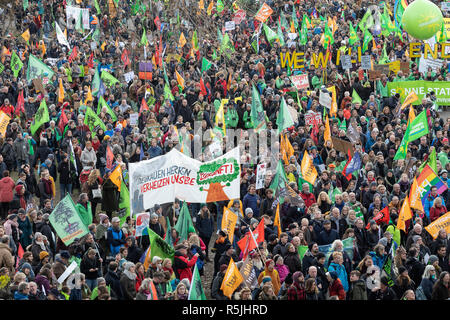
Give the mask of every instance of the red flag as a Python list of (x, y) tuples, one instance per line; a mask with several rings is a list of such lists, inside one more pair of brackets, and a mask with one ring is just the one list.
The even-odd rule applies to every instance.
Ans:
[(154, 22), (157, 27), (158, 31), (162, 30), (161, 29), (161, 23), (159, 17), (157, 16), (154, 20)]
[(149, 111), (149, 108), (145, 99), (146, 98), (142, 98), (141, 106), (139, 112), (139, 114), (140, 116), (144, 109), (145, 110)]
[(71, 54), (68, 59), (69, 63), (70, 63), (76, 58), (77, 54), (77, 47), (76, 45), (73, 49)]
[(18, 96), (15, 112), (16, 115), (19, 116), (20, 116), (20, 112), (26, 113), (25, 112), (24, 105), (24, 101), (23, 90), (21, 90)]
[(162, 36), (160, 33), (159, 48), (159, 65), (161, 68), (162, 64), (162, 55), (163, 51), (162, 44)]
[(130, 65), (130, 61), (128, 55), (128, 51), (125, 49), (124, 49), (121, 56), (121, 59), (124, 64), (125, 68), (129, 63)]
[(346, 178), (349, 182), (351, 179), (352, 175), (351, 173), (348, 175), (347, 176), (345, 175), (346, 169), (348, 165), (351, 161), (352, 157), (349, 149), (348, 152), (349, 159), (344, 168), (343, 169), (342, 173)]
[[(389, 208), (387, 205), (385, 208), (378, 212), (376, 216), (372, 219), (377, 223), (377, 225), (383, 224), (381, 223), (389, 224), (390, 219), (390, 215)], [(370, 222), (369, 222), (366, 227), (367, 231), (370, 227)]]
[(87, 64), (89, 68), (94, 68), (94, 61), (93, 54), (92, 52), (88, 60), (88, 64)]
[(207, 96), (207, 91), (202, 78), (200, 80), (200, 92), (203, 96)]
[(112, 169), (113, 165), (114, 155), (109, 145), (107, 146), (106, 163), (107, 161), (106, 166), (108, 169)]
[(24, 253), (24, 251), (19, 241), (19, 245), (17, 253), (18, 259), (17, 258), (16, 268), (18, 268), (19, 262), (23, 257)]
[(244, 261), (250, 251), (254, 250), (257, 246), (259, 244), (263, 242), (264, 242), (264, 219), (261, 219), (261, 220), (256, 229), (253, 232), (249, 231), (240, 241), (236, 242), (243, 253), (244, 256), (243, 259)]
[(317, 122), (315, 118), (313, 120), (313, 127), (310, 134), (312, 139), (317, 146), (318, 143), (318, 135), (319, 131)]
[(60, 129), (62, 135), (64, 132), (64, 130), (69, 121), (65, 113), (65, 109), (63, 107), (61, 114), (58, 126), (59, 130)]

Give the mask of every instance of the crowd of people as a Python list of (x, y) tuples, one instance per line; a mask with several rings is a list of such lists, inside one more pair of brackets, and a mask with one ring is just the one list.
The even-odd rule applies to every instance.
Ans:
[[(389, 61), (409, 61), (409, 72), (390, 72), (372, 81), (357, 61), (348, 72), (335, 64), (338, 49), (361, 46), (364, 32), (357, 28), (358, 42), (349, 45), (349, 20), (356, 27), (368, 11), (385, 8), (365, 1), (265, 1), (273, 11), (265, 23), (273, 30), (280, 29), (285, 41), (269, 41), (262, 30), (256, 38), (261, 23), (253, 18), (262, 4), (252, 1), (94, 1), (17, 0), (2, 7), (1, 47), (0, 110), (11, 118), (0, 140), (0, 300), (187, 300), (196, 265), (209, 300), (444, 300), (449, 298), (450, 244), (445, 228), (434, 239), (424, 228), (448, 212), (450, 200), (448, 189), (439, 194), (435, 186), (423, 203), (424, 212), (414, 209), (404, 231), (397, 228), (400, 210), (423, 163), (436, 153), (436, 174), (448, 188), (450, 164), (448, 135), (450, 120), (439, 117), (444, 106), (435, 107), (432, 92), (412, 107), (416, 114), (426, 110), (429, 133), (409, 143), (405, 159), (394, 159), (407, 127), (409, 107), (399, 112), (400, 95), (387, 92), (387, 82), (413, 80), (444, 81), (450, 78), (446, 60), (441, 69), (419, 73), (417, 59), (410, 59), (407, 51), (408, 33), (375, 34), (366, 52), (378, 64), (384, 47)], [(147, 235), (135, 237), (135, 219), (129, 216), (123, 224), (118, 216), (120, 191), (110, 178), (112, 168), (120, 165), (127, 185), (129, 163), (152, 159), (181, 146), (191, 149), (198, 137), (219, 135), (223, 128), (248, 130), (259, 127), (252, 116), (252, 86), (258, 89), (264, 111), (268, 136), (277, 135), (278, 113), (282, 97), (297, 116), (293, 125), (283, 131), (295, 151), (284, 167), (288, 184), (301, 200), (292, 202), (287, 196), (279, 206), (280, 230), (274, 225), (279, 194), (271, 187), (277, 168), (268, 169), (263, 188), (256, 189), (256, 165), (271, 157), (281, 160), (283, 155), (262, 152), (252, 159), (248, 134), (241, 135), (241, 199), (188, 206), (196, 231), (182, 242), (174, 228), (170, 229), (175, 253), (173, 259), (154, 257), (148, 265), (142, 260), (150, 244)], [(264, 221), (264, 241), (249, 254), (256, 281), (243, 281), (230, 298), (224, 294), (221, 286), (231, 259), (240, 267), (245, 261), (237, 242)], [(66, 247), (48, 219), (58, 202), (69, 194), (75, 199), (77, 211), (90, 232)], [(351, 147), (361, 153), (361, 167), (349, 180), (341, 170), (350, 157), (324, 138), (325, 118), (316, 127), (305, 123), (305, 112), (310, 111), (329, 116), (331, 136), (348, 141), (349, 124), (354, 123), (358, 137)], [(174, 227), (180, 212), (180, 201), (148, 208), (152, 216), (148, 227), (164, 238), (167, 232), (166, 216)], [(331, 59), (325, 68), (315, 68), (311, 61), (312, 53), (325, 52), (321, 38), (329, 18), (334, 19)], [(27, 73), (30, 54), (49, 66), (55, 74), (40, 89)], [(66, 17), (66, 4), (89, 9), (89, 30), (75, 28)], [(304, 51), (305, 69), (281, 68), (280, 52)], [(298, 169), (306, 150), (319, 174), (313, 186), (303, 180)], [(220, 226), (225, 206), (239, 216), (232, 243)], [(333, 115), (319, 103), (320, 90), (335, 86), (337, 112)], [(119, 81), (92, 95), (95, 72), (108, 71)], [(287, 41), (292, 22), (297, 33), (306, 15), (314, 25), (307, 29), (307, 41), (303, 46), (298, 39)], [(225, 23), (232, 20), (239, 9), (247, 14), (233, 29), (226, 32), (234, 49), (222, 50)], [(49, 119), (36, 132), (31, 129), (43, 99), (48, 107)], [(72, 262), (78, 262), (76, 285), (57, 281)], [(297, 92), (289, 76), (307, 73), (310, 87)], [(93, 128), (85, 120), (88, 108), (97, 112), (104, 125)], [(225, 122), (216, 123), (216, 101), (230, 99), (224, 108)], [(388, 206), (390, 222), (379, 224), (374, 218)], [(153, 62), (150, 76), (141, 77), (140, 62)], [(54, 24), (65, 30), (70, 49), (61, 43)], [(16, 54), (24, 65), (15, 77), (11, 62)], [(202, 161), (215, 139), (201, 140), (204, 151), (199, 157)], [(177, 132), (188, 132), (189, 140), (181, 142)], [(212, 63), (210, 68), (203, 70), (203, 58)], [(139, 113), (137, 124), (131, 121), (134, 113)], [(188, 41), (180, 46), (181, 32)], [(123, 76), (133, 71), (133, 77), (127, 81)], [(362, 100), (351, 99), (354, 90)], [(393, 12), (394, 1), (385, 2)], [(101, 97), (107, 103), (97, 109)], [(23, 109), (17, 107), (23, 96)]]

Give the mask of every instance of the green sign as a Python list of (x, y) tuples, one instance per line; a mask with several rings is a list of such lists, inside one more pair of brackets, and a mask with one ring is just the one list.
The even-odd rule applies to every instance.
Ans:
[(394, 95), (395, 93), (399, 93), (402, 104), (408, 94), (413, 90), (416, 94), (420, 98), (412, 104), (417, 105), (422, 103), (422, 99), (426, 97), (426, 93), (427, 94), (433, 91), (436, 95), (436, 105), (450, 105), (450, 81), (434, 81), (436, 82), (419, 80), (417, 81), (411, 81), (387, 82), (388, 93), (388, 97)]

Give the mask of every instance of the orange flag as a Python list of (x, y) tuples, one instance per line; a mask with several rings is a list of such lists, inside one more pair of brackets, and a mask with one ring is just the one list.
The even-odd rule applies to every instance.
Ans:
[(176, 72), (176, 76), (178, 84), (181, 86), (182, 90), (184, 90), (184, 84), (185, 82), (181, 75), (177, 72), (179, 71), (174, 71)]
[(214, 6), (214, 1), (211, 1), (207, 9), (207, 14), (210, 15), (212, 14), (213, 4)]
[(61, 77), (59, 80), (59, 82), (58, 97), (58, 101), (59, 103), (63, 103), (64, 101), (64, 89)]
[(112, 172), (109, 177), (109, 178), (118, 188), (119, 193), (121, 189), (122, 175), (122, 170), (120, 165), (117, 165), (115, 169)]
[(276, 212), (273, 224), (273, 226), (276, 226), (278, 231), (278, 235), (279, 237), (282, 231), (281, 228), (280, 216), (279, 207), (279, 202), (277, 205)]
[(239, 286), (243, 281), (244, 279), (232, 258), (231, 258), (227, 269), (223, 280), (220, 288), (223, 292), (223, 294), (231, 299), (231, 297), (233, 293)]
[(424, 210), (422, 202), (420, 195), (421, 195), (418, 185), (416, 177), (415, 176), (410, 190), (409, 196), (410, 198), (410, 207), (421, 211), (424, 212)]
[(85, 100), (85, 104), (90, 101), (94, 102), (92, 101), (94, 100), (92, 94), (90, 86), (88, 89), (87, 95)]
[(331, 136), (331, 130), (330, 128), (328, 114), (326, 117), (325, 123), (324, 140), (325, 144), (324, 144), (325, 146), (327, 141), (332, 141)]
[(412, 218), (412, 214), (409, 201), (409, 196), (407, 196), (404, 200), (400, 211), (397, 224), (397, 228), (406, 232), (406, 227), (405, 222), (410, 219)]
[(302, 176), (304, 180), (308, 182), (312, 185), (314, 185), (314, 183), (318, 175), (317, 171), (307, 151), (305, 150), (301, 165)]
[(181, 48), (185, 46), (183, 45), (185, 45), (187, 41), (185, 37), (183, 32), (181, 32), (179, 40), (179, 47)]

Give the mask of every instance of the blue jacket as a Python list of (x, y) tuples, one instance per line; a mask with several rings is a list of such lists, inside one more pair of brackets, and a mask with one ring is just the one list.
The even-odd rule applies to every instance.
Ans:
[(109, 227), (107, 233), (107, 240), (110, 247), (111, 255), (114, 256), (119, 253), (120, 248), (123, 247), (126, 242), (125, 237), (121, 229), (117, 230), (111, 227)]
[(346, 292), (348, 292), (349, 286), (348, 278), (346, 270), (344, 266), (342, 265), (337, 264), (333, 262), (334, 263), (331, 263), (328, 269), (329, 272), (334, 271), (338, 274), (338, 278), (339, 278), (342, 284), (345, 291)]
[(438, 195), (435, 197), (434, 198), (431, 194), (431, 192), (425, 199), (423, 207), (426, 215), (430, 220), (430, 210), (433, 205), (434, 200), (439, 197), (442, 199), (442, 206), (445, 207), (446, 207), (446, 205), (444, 199), (444, 198), (439, 195)]
[(162, 155), (162, 149), (158, 146), (152, 147), (152, 146), (147, 150), (149, 151), (147, 151), (150, 157), (150, 158), (154, 158), (154, 157)]
[(388, 255), (385, 255), (381, 257), (377, 255), (374, 251), (369, 252), (369, 254), (371, 257), (373, 261), (373, 264), (380, 268), (380, 270), (381, 270), (386, 260), (387, 256)]
[(245, 213), (245, 209), (249, 207), (253, 210), (253, 215), (255, 218), (259, 217), (259, 205), (257, 204), (257, 200), (261, 198), (257, 195), (256, 194), (254, 195), (248, 193), (244, 196), (243, 203), (243, 209)]
[(28, 295), (25, 295), (16, 291), (14, 294), (14, 300), (29, 300)]

